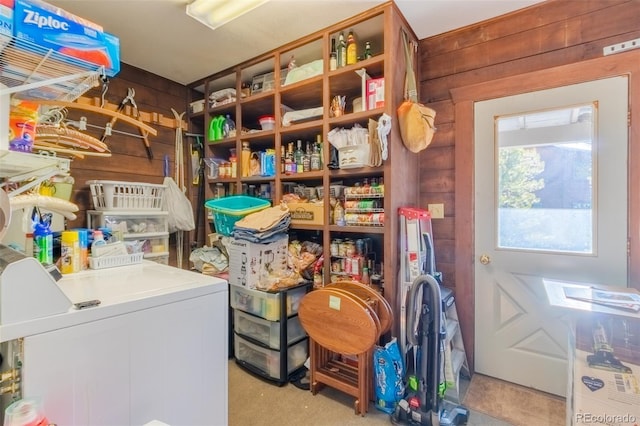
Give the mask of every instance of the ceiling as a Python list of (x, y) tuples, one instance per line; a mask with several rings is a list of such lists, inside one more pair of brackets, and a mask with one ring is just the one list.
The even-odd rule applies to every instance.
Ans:
[[(190, 0), (48, 0), (49, 3), (103, 26), (104, 30), (114, 34), (120, 38), (121, 62), (140, 68), (179, 83), (186, 85), (247, 60), (311, 33), (315, 32), (384, 2), (384, 0), (272, 0), (216, 30), (212, 30), (186, 15), (185, 9)], [(419, 39), (439, 34), (529, 6), (542, 0), (395, 0), (398, 6)]]

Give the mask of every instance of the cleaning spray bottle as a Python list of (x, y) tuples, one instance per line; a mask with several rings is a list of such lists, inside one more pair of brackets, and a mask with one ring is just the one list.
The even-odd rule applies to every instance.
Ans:
[(33, 256), (42, 264), (48, 265), (53, 263), (53, 234), (50, 228), (52, 214), (46, 214), (41, 216), (40, 221), (35, 223), (33, 235)]

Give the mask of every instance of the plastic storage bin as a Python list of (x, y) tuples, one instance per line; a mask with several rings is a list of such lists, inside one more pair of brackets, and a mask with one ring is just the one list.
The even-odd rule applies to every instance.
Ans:
[[(281, 352), (277, 350), (273, 350), (261, 347), (252, 343), (236, 334), (234, 337), (234, 352), (237, 360), (246, 363), (255, 368), (260, 370), (273, 379), (279, 379), (282, 377), (281, 372), (280, 360)], [(301, 367), (308, 357), (308, 339), (305, 339), (287, 349), (287, 375)]]
[[(270, 293), (258, 290), (253, 290), (233, 285), (229, 287), (230, 301), (232, 308), (244, 311), (271, 321), (278, 321), (280, 317), (280, 306), (281, 294), (277, 293)], [(286, 299), (287, 316), (290, 316), (298, 312), (299, 305), (302, 298), (306, 293), (306, 287), (302, 287), (294, 289), (288, 291)]]
[(95, 210), (161, 210), (163, 206), (163, 198), (166, 185), (134, 182), (98, 180), (92, 180), (87, 182), (90, 187)]
[(113, 256), (89, 257), (89, 265), (91, 269), (102, 269), (129, 265), (141, 263), (143, 259), (143, 253), (133, 253), (135, 254), (130, 254)]
[(93, 211), (89, 210), (87, 214), (90, 221), (90, 225), (94, 227), (104, 227), (108, 228), (113, 232), (121, 231), (123, 236), (139, 238), (148, 235), (163, 233), (168, 233), (168, 212), (162, 211), (152, 213), (141, 211), (117, 211), (119, 212)]
[(240, 195), (236, 195), (215, 199), (207, 200), (204, 206), (212, 211), (215, 227), (217, 232), (226, 236), (231, 236), (234, 226), (236, 222), (249, 214), (257, 212), (271, 206), (270, 201), (255, 197)]
[[(274, 349), (280, 348), (280, 330), (281, 322), (270, 321), (250, 315), (238, 310), (234, 310), (234, 328), (236, 333), (242, 336), (247, 337), (266, 345)], [(298, 340), (306, 336), (306, 334), (297, 316), (287, 319), (287, 346)]]

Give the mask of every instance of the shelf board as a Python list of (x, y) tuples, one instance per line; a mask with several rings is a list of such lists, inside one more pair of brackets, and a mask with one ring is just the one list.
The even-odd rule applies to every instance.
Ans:
[(314, 225), (294, 224), (290, 224), (290, 229), (296, 230), (317, 231), (323, 231), (324, 229), (324, 225)]
[(290, 181), (311, 180), (315, 180), (322, 179), (324, 173), (321, 169), (320, 171), (312, 171), (287, 175), (282, 175), (281, 178), (282, 181)]
[(298, 123), (287, 126), (280, 126), (280, 134), (285, 134), (294, 133), (307, 130), (312, 129), (316, 130), (316, 133), (322, 133), (322, 129), (323, 121), (321, 117), (320, 119), (316, 119)]
[(351, 124), (354, 122), (361, 122), (365, 120), (372, 119), (377, 121), (377, 117), (385, 113), (385, 108), (377, 108), (370, 110), (357, 112), (355, 113), (348, 113), (338, 117), (330, 118), (328, 121), (331, 126), (334, 126), (347, 124)]
[(355, 78), (356, 84), (359, 84), (361, 78), (354, 72), (365, 67), (369, 76), (373, 78), (383, 75), (384, 71), (384, 55), (380, 54), (371, 58), (359, 61), (354, 64), (339, 68), (328, 73), (329, 79), (332, 81), (346, 78), (347, 80), (351, 80)]
[(215, 183), (236, 183), (238, 179), (236, 178), (207, 178), (207, 182), (210, 183), (214, 184)]
[(270, 182), (274, 181), (275, 177), (276, 176), (252, 176), (248, 177), (244, 177), (240, 178), (241, 182), (244, 183), (261, 183)]
[(258, 140), (266, 138), (269, 138), (272, 142), (275, 131), (273, 130), (259, 130), (249, 133), (242, 133), (240, 137), (241, 137), (242, 140)]
[(372, 176), (370, 177), (382, 176), (383, 172), (383, 166), (378, 167), (366, 167), (350, 169), (334, 169), (330, 170), (330, 174), (331, 178), (346, 178), (362, 176)]
[(236, 142), (236, 138), (234, 137), (212, 141), (208, 140), (208, 138), (207, 137), (206, 142), (207, 146), (223, 147), (227, 148), (231, 148), (235, 147)]
[(230, 114), (235, 116), (235, 112), (237, 101), (234, 101), (223, 104), (216, 105), (210, 108), (209, 109), (209, 115), (213, 117), (213, 116)]
[(346, 226), (330, 225), (328, 229), (332, 232), (354, 233), (371, 234), (383, 234), (385, 230), (384, 226)]

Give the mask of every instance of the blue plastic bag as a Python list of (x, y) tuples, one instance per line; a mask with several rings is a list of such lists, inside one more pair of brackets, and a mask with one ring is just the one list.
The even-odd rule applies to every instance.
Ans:
[(395, 410), (397, 403), (404, 397), (405, 391), (404, 378), (405, 370), (403, 357), (401, 356), (396, 337), (383, 347), (378, 346), (374, 349), (373, 360), (374, 367), (375, 399), (375, 407), (385, 413), (392, 414)]

